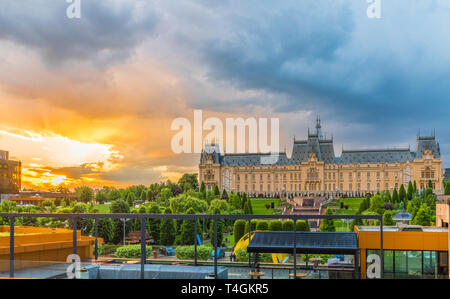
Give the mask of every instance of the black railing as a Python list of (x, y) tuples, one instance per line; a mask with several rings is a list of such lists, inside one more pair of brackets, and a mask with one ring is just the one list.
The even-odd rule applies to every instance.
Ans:
[[(214, 278), (218, 278), (217, 230), (217, 221), (222, 219), (227, 220), (248, 220), (249, 224), (249, 244), (252, 228), (251, 219), (289, 219), (294, 221), (293, 229), (294, 229), (293, 249), (294, 265), (293, 264), (294, 277), (296, 277), (297, 264), (296, 255), (296, 223), (298, 220), (321, 219), (359, 219), (376, 220), (380, 221), (380, 249), (381, 265), (384, 265), (383, 236), (383, 222), (382, 215), (233, 215), (211, 214), (130, 214), (77, 214), (25, 213), (0, 213), (0, 217), (8, 217), (10, 221), (10, 278), (14, 278), (14, 234), (15, 218), (20, 217), (41, 218), (56, 218), (71, 219), (73, 223), (73, 253), (77, 255), (77, 220), (82, 219), (95, 219), (95, 244), (94, 250), (95, 262), (98, 258), (98, 219), (106, 218), (115, 219), (139, 219), (141, 227), (140, 233), (141, 245), (141, 269), (140, 278), (144, 279), (146, 256), (146, 223), (147, 219), (163, 219), (186, 220), (193, 220), (195, 224), (194, 235), (194, 239), (195, 265), (197, 265), (197, 248), (198, 244), (197, 237), (197, 220), (202, 219), (210, 219), (214, 220)], [(249, 252), (249, 267), (252, 268), (251, 255)], [(381, 277), (383, 277), (383, 267), (381, 267)], [(354, 263), (358, 263), (357, 257)], [(356, 265), (356, 269), (360, 268)]]

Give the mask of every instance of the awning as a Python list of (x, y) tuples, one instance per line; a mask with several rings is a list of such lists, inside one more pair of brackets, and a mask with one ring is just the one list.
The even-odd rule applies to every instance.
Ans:
[[(354, 254), (358, 250), (357, 233), (353, 232), (346, 233), (342, 232), (296, 232), (296, 253), (313, 254)], [(261, 253), (293, 253), (294, 249), (294, 232), (278, 232), (256, 231), (247, 249), (248, 252)]]

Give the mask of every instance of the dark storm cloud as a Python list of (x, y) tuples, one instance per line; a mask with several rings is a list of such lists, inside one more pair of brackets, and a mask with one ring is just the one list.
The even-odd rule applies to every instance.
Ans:
[(12, 41), (30, 47), (38, 49), (42, 54), (47, 62), (51, 64), (58, 64), (67, 60), (86, 60), (98, 65), (104, 65), (128, 58), (132, 53), (137, 45), (145, 38), (152, 35), (157, 23), (157, 15), (152, 6), (152, 1), (147, 1), (85, 0), (81, 0), (81, 19), (69, 19), (66, 14), (66, 10), (69, 5), (65, 0), (22, 0), (18, 1), (0, 0), (0, 39)]
[[(444, 145), (450, 143), (447, 121), (450, 102), (450, 48), (449, 35), (446, 28), (450, 28), (450, 6), (447, 1), (412, 1), (408, 0), (382, 1), (382, 19), (369, 19), (366, 14), (368, 5), (366, 1), (223, 1), (219, 9), (211, 10), (205, 1), (194, 1), (197, 6), (187, 6), (172, 18), (176, 25), (172, 30), (173, 38), (177, 44), (197, 54), (207, 81), (223, 88), (216, 96), (222, 99), (218, 105), (213, 92), (206, 93), (198, 92), (192, 102), (194, 106), (229, 111), (239, 107), (250, 113), (258, 103), (254, 96), (233, 99), (232, 93), (224, 94), (224, 84), (241, 91), (256, 90), (265, 92), (268, 96), (260, 95), (260, 107), (278, 112), (309, 110), (321, 115), (323, 120), (335, 124), (333, 130), (342, 143), (364, 146), (402, 146), (410, 144), (413, 150), (417, 131), (422, 128), (422, 134), (429, 134), (435, 127), (439, 141)], [(177, 20), (187, 11), (189, 16), (199, 15), (196, 21), (180, 25)], [(202, 86), (192, 79), (191, 86)]]

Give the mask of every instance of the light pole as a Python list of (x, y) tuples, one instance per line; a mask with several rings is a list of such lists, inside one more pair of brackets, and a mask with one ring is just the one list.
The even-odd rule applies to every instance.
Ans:
[(123, 223), (123, 245), (127, 245), (125, 244), (126, 234), (126, 222), (130, 220), (131, 219), (124, 218), (120, 218), (120, 219)]

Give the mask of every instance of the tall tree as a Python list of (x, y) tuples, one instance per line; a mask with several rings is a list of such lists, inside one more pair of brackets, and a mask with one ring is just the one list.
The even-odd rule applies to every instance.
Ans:
[(409, 181), (408, 185), (407, 194), (407, 198), (408, 200), (412, 200), (414, 193), (414, 189), (413, 185), (411, 181)]
[[(323, 219), (319, 230), (322, 232), (334, 232), (335, 230), (334, 219)], [(326, 215), (331, 215), (333, 214), (330, 208), (326, 210)]]
[(404, 205), (407, 198), (407, 196), (405, 188), (403, 184), (402, 184), (399, 190), (399, 201), (404, 203)]
[[(160, 241), (162, 245), (168, 246), (172, 246), (174, 243), (176, 235), (176, 229), (175, 220), (173, 219), (164, 219), (161, 221), (160, 234)], [(164, 214), (171, 214), (171, 212), (170, 208), (166, 208)]]
[(94, 194), (93, 189), (87, 186), (83, 186), (76, 188), (75, 191), (77, 198), (78, 201), (85, 203), (91, 202), (93, 200), (94, 196)]
[[(128, 213), (130, 212), (130, 208), (128, 204), (124, 200), (120, 199), (114, 201), (111, 205), (111, 213), (119, 214), (122, 213)], [(115, 219), (113, 220), (114, 224), (114, 236), (113, 241), (116, 245), (117, 244), (121, 243), (123, 240), (124, 231), (123, 226), (123, 222), (119, 219)], [(131, 229), (130, 221), (127, 221), (125, 227), (125, 236)]]
[(445, 189), (444, 194), (446, 195), (450, 195), (450, 182), (447, 182), (445, 185)]
[(392, 202), (395, 203), (399, 203), (399, 195), (397, 189), (394, 189), (392, 196)]

